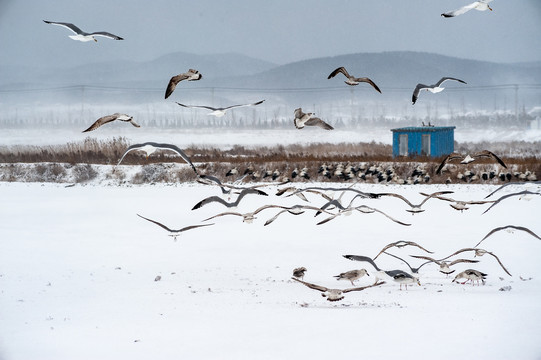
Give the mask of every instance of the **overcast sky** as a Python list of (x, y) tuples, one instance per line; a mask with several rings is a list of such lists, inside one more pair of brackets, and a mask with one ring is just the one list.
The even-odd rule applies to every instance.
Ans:
[[(466, 5), (473, 0), (237, 0), (223, 1), (201, 0), (132, 0), (128, 1), (102, 0), (83, 1), (77, 0), (0, 0), (0, 65), (76, 65), (80, 63), (121, 59), (140, 61), (153, 59), (170, 52), (180, 51), (201, 54), (235, 52), (279, 64), (311, 58), (365, 52), (404, 50), (431, 52), (458, 57), (502, 62), (541, 61), (541, 0), (494, 0), (491, 4), (494, 11), (479, 12), (474, 10), (455, 18), (443, 18), (439, 14)], [(73, 23), (86, 31), (108, 31), (125, 38), (123, 42), (100, 38), (97, 42), (80, 43), (67, 37), (72, 33), (64, 28), (45, 24), (42, 19)]]

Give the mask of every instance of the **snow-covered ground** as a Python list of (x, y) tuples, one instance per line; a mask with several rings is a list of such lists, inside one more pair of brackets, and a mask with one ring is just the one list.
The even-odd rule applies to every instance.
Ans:
[[(156, 128), (136, 129), (116, 124), (112, 124), (90, 134), (82, 132), (78, 129), (35, 129), (31, 128), (19, 129), (2, 129), (2, 135), (0, 139), (0, 146), (23, 145), (57, 145), (82, 141), (89, 136), (101, 140), (105, 140), (121, 136), (127, 138), (133, 143), (152, 141), (173, 143), (182, 148), (192, 146), (210, 146), (220, 148), (229, 148), (235, 145), (250, 146), (268, 146), (298, 144), (301, 140), (303, 144), (314, 143), (344, 143), (373, 142), (387, 144), (392, 144), (392, 133), (389, 127), (372, 127), (352, 129), (336, 129), (332, 131), (322, 131), (318, 129), (307, 128), (300, 131), (294, 128), (288, 129), (269, 129), (263, 130), (241, 129), (236, 130), (204, 128), (198, 129), (164, 129)], [(468, 128), (456, 128), (455, 133), (455, 141), (460, 142), (502, 142), (523, 141), (532, 142), (541, 140), (541, 130), (496, 128), (490, 129)]]
[[(373, 283), (375, 271), (369, 264), (344, 260), (342, 254), (376, 255), (386, 243), (401, 240), (416, 241), (432, 252), (437, 259), (448, 255), (459, 249), (473, 246), (495, 226), (523, 225), (541, 235), (539, 216), (541, 197), (530, 199), (508, 198), (483, 215), (489, 204), (473, 206), (462, 213), (440, 200), (431, 199), (424, 204), (425, 212), (413, 215), (405, 211), (408, 207), (397, 197), (357, 201), (381, 210), (412, 226), (400, 226), (378, 213), (345, 215), (319, 226), (311, 211), (297, 216), (285, 214), (268, 226), (262, 226), (277, 210), (263, 210), (253, 224), (244, 223), (236, 215), (212, 219), (215, 225), (184, 232), (175, 243), (165, 230), (138, 217), (137, 213), (175, 228), (195, 224), (226, 209), (215, 202), (192, 212), (193, 205), (206, 196), (219, 195), (219, 188), (197, 184), (147, 186), (71, 186), (13, 183), (0, 183), (0, 360), (61, 359), (358, 359), (539, 359), (541, 355), (541, 281), (538, 255), (541, 251), (541, 241), (524, 232), (497, 232), (479, 246), (496, 254), (513, 276), (509, 277), (489, 254), (478, 258), (479, 264), (457, 264), (456, 273), (470, 267), (489, 274), (485, 286), (454, 284), (432, 264), (420, 268), (420, 285), (399, 291), (399, 285), (388, 279), (384, 286), (348, 293), (343, 301), (331, 304), (317, 292), (290, 280), (293, 267), (306, 266), (306, 281), (330, 287), (349, 288), (349, 282), (337, 282), (332, 276), (348, 270), (365, 267), (371, 275), (357, 281), (358, 286)], [(463, 200), (480, 200), (496, 188), (488, 185), (419, 185), (413, 188), (394, 185), (358, 185), (363, 191), (400, 193), (415, 203), (423, 199), (419, 191), (453, 190), (452, 198)], [(244, 213), (265, 204), (301, 204), (302, 199), (277, 197), (274, 186), (263, 188), (270, 196), (246, 196), (237, 210)], [(414, 247), (388, 250), (416, 266), (422, 262), (408, 255), (429, 255)], [(376, 261), (383, 269), (408, 268), (397, 260), (382, 254)], [(527, 186), (507, 186), (495, 198)], [(308, 193), (312, 205), (323, 205), (324, 199)], [(469, 251), (459, 257), (473, 258)]]

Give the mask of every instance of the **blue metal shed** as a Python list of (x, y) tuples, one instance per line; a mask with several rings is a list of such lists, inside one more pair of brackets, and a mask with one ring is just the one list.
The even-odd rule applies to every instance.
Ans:
[(435, 126), (423, 126), (421, 127), (408, 127), (392, 129), (393, 135), (393, 157), (402, 156), (423, 156), (438, 157), (450, 154), (454, 151), (454, 126), (441, 127)]

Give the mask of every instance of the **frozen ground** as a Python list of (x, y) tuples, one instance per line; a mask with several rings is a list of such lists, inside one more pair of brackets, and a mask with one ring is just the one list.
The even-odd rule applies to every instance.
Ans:
[[(322, 131), (318, 129), (307, 128), (300, 131), (296, 129), (264, 130), (251, 130), (241, 129), (237, 130), (204, 128), (200, 129), (164, 129), (156, 128), (136, 129), (116, 124), (112, 124), (90, 134), (81, 132), (77, 129), (2, 129), (2, 135), (0, 139), (0, 145), (55, 145), (82, 141), (89, 136), (98, 139), (110, 139), (121, 136), (125, 137), (133, 143), (152, 141), (173, 143), (182, 148), (192, 146), (211, 146), (221, 148), (229, 148), (235, 145), (250, 146), (268, 146), (298, 144), (301, 140), (303, 144), (314, 143), (343, 143), (372, 142), (388, 144), (392, 144), (392, 133), (389, 128), (384, 127), (349, 129), (338, 129), (331, 131)], [(487, 129), (470, 129), (456, 128), (455, 133), (455, 142), (474, 142), (491, 141), (498, 142), (527, 141), (532, 142), (541, 139), (541, 130), (517, 129), (513, 130), (501, 128)]]
[[(396, 240), (417, 241), (439, 258), (465, 247), (472, 247), (496, 226), (521, 225), (541, 234), (539, 215), (541, 196), (530, 200), (509, 198), (481, 216), (488, 205), (475, 205), (461, 214), (439, 199), (426, 201), (424, 214), (410, 215), (401, 199), (387, 198), (359, 202), (385, 211), (412, 226), (403, 227), (378, 214), (352, 214), (318, 226), (311, 212), (297, 216), (283, 215), (267, 227), (262, 224), (276, 212), (272, 209), (261, 212), (253, 224), (243, 223), (237, 216), (226, 216), (213, 220), (216, 225), (184, 232), (176, 243), (163, 229), (136, 216), (137, 212), (175, 228), (195, 224), (226, 209), (214, 203), (194, 211), (189, 210), (202, 198), (218, 194), (219, 189), (200, 185), (115, 187), (111, 186), (68, 186), (0, 182), (1, 205), (0, 212), (0, 356), (1, 360), (52, 359), (341, 359), (357, 358), (374, 359), (539, 359), (541, 355), (541, 279), (538, 258), (541, 242), (524, 232), (498, 232), (479, 246), (495, 253), (514, 276), (509, 277), (489, 255), (478, 258), (479, 264), (457, 264), (457, 272), (473, 267), (489, 274), (485, 286), (457, 285), (430, 264), (421, 268), (421, 285), (402, 290), (391, 280), (381, 287), (347, 294), (342, 302), (328, 303), (319, 293), (289, 279), (293, 268), (304, 265), (308, 270), (304, 280), (329, 287), (350, 288), (349, 282), (337, 282), (332, 276), (356, 268), (366, 268), (372, 276), (359, 279), (358, 286), (374, 282), (374, 270), (370, 265), (343, 259), (342, 254), (362, 254), (374, 257), (385, 244)], [(485, 185), (428, 186), (362, 185), (363, 191), (395, 191), (418, 203), (423, 199), (418, 191), (454, 190), (453, 198), (464, 200), (481, 199), (496, 187)], [(298, 197), (282, 198), (274, 195), (276, 187), (268, 187), (269, 196), (246, 196), (237, 210), (248, 213), (263, 204), (302, 204)], [(403, 248), (390, 251), (416, 265), (421, 264), (409, 254), (423, 254), (418, 248)], [(377, 261), (381, 268), (405, 268), (397, 259), (382, 255)], [(308, 195), (313, 205), (322, 205), (322, 198)], [(523, 189), (519, 186), (508, 186), (501, 194)]]

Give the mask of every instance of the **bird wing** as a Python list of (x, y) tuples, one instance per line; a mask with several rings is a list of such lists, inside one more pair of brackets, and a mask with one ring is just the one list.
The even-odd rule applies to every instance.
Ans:
[(510, 272), (508, 271), (500, 260), (496, 255), (491, 252), (487, 252), (489, 251), (485, 252), (487, 253), (495, 258), (504, 271), (510, 276), (512, 276)]
[(212, 196), (202, 200), (195, 205), (193, 206), (192, 210), (194, 210), (198, 209), (207, 204), (213, 202), (218, 202), (226, 206), (228, 206), (232, 205), (221, 198), (217, 196)]
[(366, 289), (369, 288), (382, 285), (386, 283), (385, 281), (380, 281), (373, 284), (367, 286), (352, 288), (342, 290), (342, 293), (345, 293), (355, 291), (361, 291)]
[(144, 145), (148, 144), (161, 149), (167, 149), (177, 153), (184, 161), (190, 165), (196, 174), (198, 174), (196, 169), (195, 167), (186, 153), (177, 146), (173, 144), (161, 143), (147, 142), (149, 143), (142, 144)]
[(337, 75), (338, 73), (342, 73), (344, 75), (348, 78), (350, 78), (350, 76), (346, 69), (343, 67), (339, 67), (331, 72), (327, 79), (330, 79)]
[(417, 84), (413, 92), (412, 97), (412, 104), (413, 106), (416, 102), (419, 96), (420, 90), (424, 89), (425, 88), (429, 88), (429, 86), (424, 84), (418, 83), (420, 84)]
[(509, 182), (511, 183), (507, 183), (502, 185), (485, 197), (485, 199), (491, 196), (495, 193), (502, 189), (503, 188), (510, 185), (522, 184), (523, 183)]
[(444, 159), (437, 169), (436, 172), (436, 174), (440, 174), (445, 164), (451, 161), (458, 159), (462, 160), (463, 158), (464, 160), (464, 156), (458, 153), (454, 153), (454, 152), (445, 157)]
[(479, 261), (479, 260), (461, 259), (456, 259), (448, 264), (448, 266), (450, 266), (454, 265), (458, 263), (478, 263)]
[(454, 193), (454, 191), (442, 191), (438, 192), (435, 192), (431, 194), (430, 194), (426, 197), (423, 200), (419, 205), (420, 206), (424, 204), (425, 202), (434, 197), (438, 197), (436, 196), (447, 194)]
[(478, 1), (475, 2), (470, 4), (462, 7), (456, 10), (451, 11), (444, 13), (441, 14), (441, 16), (446, 17), (453, 17), (464, 14), (465, 13), (473, 9), (477, 5)]
[(371, 85), (374, 89), (380, 93), (381, 93), (381, 91), (377, 85), (370, 79), (366, 77), (361, 77), (363, 78), (356, 78), (355, 80), (359, 82), (365, 82)]
[(170, 232), (177, 232), (180, 230), (173, 230), (166, 226), (167, 225), (162, 224), (157, 221), (147, 218), (138, 214), (136, 215), (161, 227), (166, 230)]
[(90, 35), (106, 37), (111, 39), (118, 40), (124, 40), (123, 38), (116, 35), (112, 34), (108, 32), (98, 31), (100, 32), (96, 32), (90, 33)]
[(234, 108), (242, 107), (255, 106), (260, 104), (264, 102), (266, 100), (262, 100), (254, 103), (248, 104), (246, 104), (234, 105), (223, 108), (220, 110), (226, 110)]
[(117, 115), (113, 114), (114, 115), (110, 115), (104, 116), (95, 121), (90, 127), (83, 131), (83, 132), (87, 132), (92, 131), (107, 123), (111, 122), (117, 119)]
[(141, 126), (132, 119), (128, 121), (133, 125), (133, 126), (138, 128), (141, 127)]
[(422, 259), (429, 260), (427, 261), (433, 262), (439, 265), (440, 263), (440, 261), (427, 256), (421, 255), (409, 255), (412, 257)]
[(219, 108), (209, 107), (211, 106), (195, 105), (189, 105), (183, 104), (176, 102), (179, 105), (183, 107), (190, 108), (202, 108), (214, 111), (219, 110), (220, 110)]
[(70, 30), (76, 34), (86, 34), (82, 30), (73, 24), (69, 23), (59, 22), (55, 22), (43, 20), (45, 23), (59, 26), (64, 27)]
[(205, 221), (211, 220), (211, 219), (227, 215), (230, 215), (243, 216), (243, 214), (236, 212), (224, 212), (219, 214), (218, 214), (203, 220), (202, 219), (203, 223)]
[(505, 168), (507, 168), (507, 167), (503, 161), (495, 154), (490, 151), (486, 150), (485, 150), (483, 151), (482, 151), (473, 155), (474, 158), (479, 157), (490, 157), (494, 159), (501, 165)]
[(402, 200), (408, 204), (409, 206), (414, 207), (414, 206), (408, 199), (403, 196), (399, 194), (393, 193), (379, 193), (375, 194), (379, 197), (382, 196), (390, 196), (398, 198)]
[(516, 193), (509, 194), (501, 197), (497, 200), (488, 208), (481, 214), (483, 214), (487, 212), (501, 201), (507, 198), (515, 196), (524, 195), (529, 195), (529, 194), (533, 195), (538, 194), (536, 195), (541, 195), (541, 193), (539, 193), (531, 192), (527, 190)]
[(438, 87), (444, 82), (448, 80), (452, 80), (457, 81), (466, 84), (468, 84), (464, 81), (456, 78), (448, 77), (443, 77), (434, 85), (437, 87)]
[(145, 143), (143, 144), (136, 144), (132, 145), (126, 150), (117, 164), (117, 166), (120, 165), (120, 164), (125, 156), (131, 151), (134, 150), (141, 148), (147, 144)]
[(498, 227), (493, 229), (478, 243), (473, 247), (476, 247), (483, 241), (495, 232), (510, 228), (527, 232), (528, 233), (540, 240), (541, 240), (541, 237), (540, 237), (528, 228), (519, 226), (512, 225), (508, 225), (506, 226)]
[(308, 283), (293, 277), (291, 279), (301, 283), (308, 287), (312, 289), (317, 290), (321, 292), (325, 292), (329, 290), (328, 288), (314, 284)]
[(174, 91), (176, 87), (179, 82), (188, 78), (190, 76), (185, 73), (184, 73), (171, 77), (171, 78), (166, 89), (165, 95), (165, 99), (167, 99)]
[(380, 270), (375, 263), (370, 257), (359, 255), (343, 255), (343, 257), (348, 259), (351, 260), (369, 262), (377, 271), (381, 271)]
[(411, 224), (402, 222), (394, 218), (382, 211), (381, 210), (370, 207), (363, 205), (354, 208), (360, 212), (366, 213), (366, 209), (370, 210), (372, 212), (377, 212), (385, 216), (394, 222), (406, 226), (411, 226)]
[(307, 126), (317, 126), (323, 129), (328, 130), (333, 130), (334, 128), (330, 125), (325, 122), (319, 118), (315, 117), (310, 117), (304, 124)]

